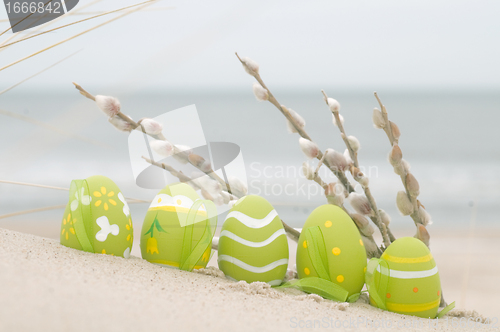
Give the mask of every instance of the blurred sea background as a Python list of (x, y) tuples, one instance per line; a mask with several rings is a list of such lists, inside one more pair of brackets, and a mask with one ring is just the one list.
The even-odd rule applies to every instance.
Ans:
[[(498, 317), (500, 230), (500, 106), (499, 45), (500, 21), (497, 14), (500, 8), (498, 1), (399, 1), (393, 0), (344, 2), (336, 1), (197, 1), (159, 1), (146, 10), (131, 15), (0, 71), (0, 92), (79, 50), (76, 55), (0, 96), (0, 179), (68, 188), (72, 179), (81, 179), (98, 174), (110, 177), (126, 196), (150, 201), (159, 190), (138, 188), (132, 173), (126, 135), (115, 130), (94, 103), (78, 94), (71, 82), (77, 82), (91, 93), (118, 97), (124, 113), (136, 120), (157, 115), (195, 104), (208, 142), (223, 141), (239, 144), (245, 164), (250, 194), (266, 196), (286, 222), (299, 229), (313, 210), (327, 201), (318, 185), (304, 179), (300, 169), (306, 159), (299, 148), (297, 134), (288, 134), (283, 116), (271, 104), (256, 101), (251, 90), (254, 79), (245, 73), (233, 52), (258, 61), (263, 79), (279, 101), (304, 116), (307, 131), (323, 150), (330, 148), (344, 152), (343, 142), (319, 91), (323, 89), (340, 103), (347, 133), (360, 139), (359, 160), (370, 180), (370, 187), (379, 207), (392, 215), (391, 228), (397, 236), (413, 236), (416, 230), (410, 217), (400, 217), (395, 205), (396, 193), (404, 188), (386, 158), (391, 147), (383, 131), (372, 128), (372, 109), (378, 106), (372, 92), (376, 90), (401, 131), (400, 146), (421, 186), (420, 199), (435, 223), (428, 227), (431, 237), (431, 249), (439, 267), (445, 298), (450, 302), (456, 299), (458, 308), (474, 309), (490, 317)], [(68, 192), (0, 183), (0, 227), (58, 239), (63, 208), (5, 218), (6, 214), (68, 203)], [(114, 17), (104, 16), (0, 49), (0, 68)], [(73, 11), (93, 3), (77, 15), (65, 14), (56, 26), (136, 3), (132, 0), (81, 1)], [(132, 253), (139, 257), (140, 228), (149, 204), (131, 204), (136, 239)], [(0, 5), (0, 32), (8, 28), (7, 14)], [(290, 240), (290, 261), (293, 266), (294, 244)], [(326, 182), (334, 180), (328, 172), (321, 172)], [(0, 38), (0, 43), (13, 36), (8, 32)], [(29, 30), (17, 36), (29, 36)]]
[[(498, 209), (500, 202), (500, 148), (494, 143), (500, 141), (500, 133), (497, 129), (500, 118), (500, 95), (486, 91), (472, 92), (468, 91), (378, 91), (388, 109), (391, 120), (398, 124), (402, 133), (400, 143), (405, 159), (409, 161), (421, 187), (421, 201), (432, 216), (434, 223), (430, 228), (467, 229), (471, 225), (472, 206), (477, 210), (477, 228), (499, 228)], [(93, 102), (82, 97), (69, 83), (66, 93), (13, 92), (1, 96), (1, 109), (48, 123), (82, 138), (71, 137), (2, 114), (1, 147), (1, 173), (4, 179), (68, 188), (71, 180), (101, 174), (112, 178), (128, 197), (151, 200), (157, 190), (142, 189), (137, 186), (131, 170), (126, 134), (114, 129)], [(287, 133), (284, 116), (270, 104), (256, 101), (251, 90), (231, 92), (161, 91), (130, 96), (114, 93), (121, 101), (123, 111), (136, 119), (151, 117), (192, 104), (196, 105), (207, 141), (224, 141), (236, 143), (240, 146), (245, 163), (250, 193), (264, 196), (275, 205), (282, 218), (295, 227), (301, 227), (312, 210), (327, 201), (318, 185), (303, 178), (301, 166), (306, 159), (298, 147), (298, 135)], [(360, 140), (359, 160), (370, 180), (370, 185), (379, 207), (387, 211), (393, 218), (392, 228), (408, 229), (410, 236), (414, 227), (410, 218), (400, 216), (395, 205), (396, 192), (404, 188), (386, 158), (391, 147), (383, 131), (373, 128), (371, 120), (372, 109), (377, 105), (371, 91), (331, 91), (330, 95), (339, 100), (347, 132)], [(331, 148), (343, 152), (345, 148), (319, 91), (275, 91), (278, 100), (303, 115), (306, 121), (306, 130), (322, 149)], [(0, 184), (1, 215), (27, 209), (64, 204), (68, 201), (67, 193), (55, 190)], [(47, 236), (56, 237), (63, 210), (54, 210), (0, 220), (1, 226), (14, 229), (35, 221), (37, 228), (47, 228)], [(147, 204), (134, 204), (133, 208), (135, 225), (140, 224), (147, 210)], [(322, 175), (325, 180), (334, 181), (333, 175), (323, 168)]]

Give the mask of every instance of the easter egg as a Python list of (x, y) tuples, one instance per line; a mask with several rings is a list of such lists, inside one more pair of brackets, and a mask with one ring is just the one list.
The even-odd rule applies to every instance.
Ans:
[(185, 270), (205, 268), (211, 256), (211, 245), (217, 221), (217, 211), (214, 204), (209, 201), (201, 200), (193, 188), (183, 182), (165, 186), (154, 198), (146, 214), (141, 233), (141, 252), (144, 259), (152, 263)]
[(369, 263), (369, 271), (366, 275), (371, 304), (396, 313), (412, 315), (424, 318), (435, 318), (437, 313), (441, 298), (441, 289), (439, 273), (434, 259), (427, 246), (421, 241), (412, 237), (404, 237), (396, 240), (385, 250), (380, 259), (372, 258)]
[(298, 277), (301, 279), (314, 277), (329, 280), (347, 291), (349, 296), (359, 293), (364, 285), (364, 274), (366, 270), (367, 260), (364, 245), (359, 232), (349, 215), (338, 206), (327, 204), (315, 209), (309, 216), (305, 223), (298, 241), (296, 260)]
[(222, 227), (219, 240), (218, 255), (218, 261), (219, 269), (229, 278), (233, 280), (243, 280), (249, 283), (258, 281), (267, 283), (271, 285), (277, 285), (281, 284), (287, 270), (289, 253), (286, 235), (281, 220), (273, 206), (264, 198), (254, 195), (248, 195), (238, 200), (229, 212)]
[(66, 207), (61, 225), (60, 242), (65, 246), (89, 252), (106, 254), (128, 258), (133, 245), (133, 227), (129, 207), (123, 195), (116, 184), (106, 176), (92, 176), (83, 180), (73, 180), (70, 187), (69, 201)]

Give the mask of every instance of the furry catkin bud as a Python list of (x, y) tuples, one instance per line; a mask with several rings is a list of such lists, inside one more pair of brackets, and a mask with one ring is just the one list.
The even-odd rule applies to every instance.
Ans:
[[(406, 176), (404, 175), (410, 172), (411, 165), (410, 167), (410, 165), (405, 159), (402, 159), (400, 163), (394, 166), (394, 172), (399, 175), (402, 176)], [(390, 156), (389, 157), (390, 159)]]
[(354, 152), (357, 152), (360, 148), (360, 143), (358, 139), (354, 136), (348, 136), (347, 139), (350, 145)]
[(245, 196), (248, 192), (248, 188), (246, 184), (241, 180), (238, 178), (234, 176), (230, 176), (228, 179), (229, 184), (231, 191), (232, 192), (238, 194), (237, 196), (241, 196), (241, 197)]
[(418, 211), (420, 212), (418, 213), (420, 221), (424, 226), (427, 226), (432, 224), (432, 222), (430, 214), (421, 206), (420, 205)]
[(391, 130), (394, 137), (396, 141), (397, 143), (399, 139), (401, 134), (399, 129), (397, 125), (394, 123), (390, 121)]
[(187, 164), (189, 161), (188, 157), (192, 152), (191, 148), (189, 146), (181, 145), (176, 145), (176, 147), (178, 151), (178, 153), (174, 154), (173, 157), (178, 161), (183, 164)]
[(242, 64), (246, 72), (251, 75), (254, 76), (259, 73), (259, 65), (253, 60), (247, 57), (243, 57), (241, 58)]
[[(193, 172), (192, 178), (196, 185), (197, 185), (205, 191), (209, 196), (206, 197), (210, 197), (214, 198), (218, 195), (219, 195), (222, 190), (222, 187), (219, 182), (218, 182), (211, 178), (207, 175), (203, 173), (197, 172)], [(208, 198), (205, 199), (213, 200), (214, 199)]]
[(231, 198), (231, 197), (227, 192), (223, 191), (221, 191), (220, 194), (222, 197), (224, 201), (224, 204), (228, 204), (230, 202)]
[(360, 185), (365, 188), (369, 186), (369, 178), (363, 175), (364, 176), (362, 176), (357, 180)]
[(165, 157), (168, 157), (172, 155), (174, 151), (173, 145), (170, 142), (161, 140), (154, 140), (150, 142), (150, 146), (154, 152), (155, 151), (158, 154)]
[(327, 198), (328, 203), (331, 204), (338, 206), (342, 206), (344, 203), (345, 198), (344, 195), (332, 195), (330, 196), (326, 196)]
[(397, 197), (396, 201), (398, 209), (403, 216), (406, 216), (412, 214), (414, 210), (413, 205), (404, 191), (400, 191), (397, 193)]
[(128, 132), (132, 131), (132, 127), (130, 123), (124, 120), (117, 115), (111, 116), (108, 120), (114, 127), (120, 131), (127, 132)]
[[(306, 123), (305, 121), (298, 113), (291, 109), (286, 108), (284, 105), (281, 105), (282, 109), (289, 112), (290, 116), (294, 119), (295, 125), (297, 125), (301, 129), (305, 127)], [(290, 133), (297, 133), (297, 129), (295, 127), (290, 121), (286, 120), (287, 128)]]
[(188, 157), (189, 162), (194, 166), (204, 172), (209, 172), (212, 170), (210, 162), (206, 160), (202, 157), (193, 153), (190, 153)]
[(417, 227), (417, 232), (415, 236), (414, 237), (422, 241), (428, 248), (430, 244), (430, 236), (425, 226), (421, 224), (420, 223)]
[(385, 126), (385, 122), (383, 116), (381, 112), (378, 108), (374, 108), (372, 118), (373, 124), (375, 128), (379, 129), (383, 129)]
[(343, 154), (346, 160), (348, 165), (352, 165), (353, 163), (352, 159), (351, 159), (349, 150), (347, 149), (345, 149), (344, 154)]
[(97, 105), (108, 117), (112, 117), (116, 115), (120, 112), (121, 106), (119, 100), (113, 97), (109, 96), (96, 95), (95, 97), (95, 101)]
[(349, 201), (354, 210), (359, 214), (372, 216), (373, 215), (373, 211), (370, 206), (368, 199), (364, 195), (353, 192), (349, 196)]
[(390, 162), (392, 166), (397, 166), (401, 164), (402, 156), (402, 152), (398, 144), (394, 144), (389, 155), (389, 162)]
[[(335, 115), (336, 114), (332, 114), (332, 121), (334, 125), (338, 127), (337, 121)], [(340, 114), (338, 114), (340, 121), (341, 125), (345, 124), (344, 123), (344, 117)]]
[(402, 164), (406, 173), (409, 173), (411, 168), (411, 166), (409, 162), (404, 159), (402, 159)]
[(316, 143), (313, 142), (307, 139), (300, 137), (299, 140), (299, 144), (302, 151), (309, 159), (312, 159), (317, 157), (319, 153), (319, 148)]
[(267, 90), (260, 85), (259, 83), (255, 82), (253, 85), (253, 91), (255, 96), (257, 100), (262, 101), (266, 101), (269, 99), (269, 95)]
[(212, 201), (213, 201), (216, 206), (220, 206), (224, 204), (224, 200), (222, 196), (222, 195), (219, 194), (219, 195), (214, 196)]
[(231, 208), (234, 206), (234, 205), (238, 200), (232, 200), (227, 203), (230, 209)]
[(332, 149), (327, 149), (325, 153), (326, 153), (325, 159), (331, 168), (335, 168), (340, 171), (344, 171), (348, 168), (348, 163), (343, 154), (340, 153)]
[(368, 237), (373, 235), (374, 231), (374, 229), (369, 222), (367, 218), (360, 214), (351, 214), (350, 216), (355, 223), (361, 234), (366, 236)]
[(361, 234), (361, 238), (363, 242), (366, 251), (367, 257), (368, 258), (378, 257), (378, 249), (377, 245), (374, 241), (374, 240), (365, 236)]
[(406, 184), (409, 194), (413, 197), (417, 197), (419, 194), (419, 184), (415, 177), (411, 173), (407, 173), (406, 180)]
[(351, 174), (355, 180), (359, 182), (359, 180), (363, 178), (364, 174), (360, 171), (360, 169), (352, 165), (351, 166), (350, 170)]
[(346, 191), (344, 186), (340, 183), (331, 182), (326, 186), (325, 187), (325, 196), (334, 196), (339, 195), (345, 198), (345, 193)]
[(219, 242), (220, 238), (216, 236), (215, 235), (212, 239), (212, 246), (218, 247)]
[(340, 105), (338, 101), (332, 98), (328, 98), (327, 101), (327, 103), (331, 111), (335, 113), (340, 111)]
[(152, 119), (147, 118), (140, 120), (140, 125), (143, 127), (145, 132), (150, 135), (157, 135), (161, 133), (163, 129), (163, 128), (162, 124)]
[(379, 214), (383, 223), (387, 226), (390, 224), (391, 220), (390, 216), (382, 209), (379, 209)]
[(311, 180), (315, 179), (314, 178), (314, 171), (310, 165), (309, 166), (308, 162), (304, 162), (302, 165), (302, 171), (306, 179)]

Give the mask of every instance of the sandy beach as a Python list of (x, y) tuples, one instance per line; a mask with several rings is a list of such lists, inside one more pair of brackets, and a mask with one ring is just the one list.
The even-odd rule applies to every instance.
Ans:
[[(0, 229), (0, 292), (3, 308), (0, 312), (0, 331), (131, 331), (135, 330), (154, 331), (257, 331), (283, 331), (299, 329), (334, 329), (372, 331), (396, 328), (411, 331), (469, 331), (473, 325), (466, 326), (467, 319), (484, 320), (487, 315), (456, 309), (439, 321), (423, 319), (385, 312), (370, 306), (364, 296), (354, 304), (332, 302), (315, 295), (308, 295), (295, 290), (277, 291), (262, 283), (231, 282), (214, 266), (192, 273), (156, 266), (135, 256), (128, 259), (82, 252), (62, 246), (55, 240), (8, 230)], [(442, 257), (436, 252), (446, 296), (450, 299), (457, 295), (452, 280), (461, 281), (456, 275), (454, 253), (449, 252), (447, 257)], [(477, 273), (484, 275), (477, 286), (470, 288), (467, 294), (467, 306), (474, 306), (474, 294), (480, 294), (481, 300), (487, 300), (492, 294), (485, 291), (488, 273), (493, 279), (498, 273), (498, 264), (493, 264), (480, 271), (474, 265), (469, 279), (474, 280)], [(474, 330), (499, 330), (489, 325), (474, 323)], [(493, 310), (496, 305), (491, 299), (490, 305)], [(445, 247), (447, 241), (441, 241)]]

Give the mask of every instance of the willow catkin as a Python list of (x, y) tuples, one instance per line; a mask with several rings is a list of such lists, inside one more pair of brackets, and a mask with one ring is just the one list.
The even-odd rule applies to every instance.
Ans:
[(419, 184), (415, 177), (414, 178), (413, 174), (408, 172), (406, 176), (406, 184), (408, 191), (409, 194), (413, 197), (418, 197), (419, 193), (420, 195), (419, 188)]
[(259, 72), (259, 65), (253, 60), (247, 57), (241, 57), (241, 61), (244, 69), (247, 73), (253, 76), (257, 75)]
[(258, 101), (266, 101), (269, 99), (269, 95), (268, 91), (259, 84), (260, 83), (255, 82), (252, 87), (254, 95)]
[(120, 112), (121, 106), (121, 105), (118, 99), (114, 97), (108, 96), (96, 95), (95, 97), (95, 101), (97, 105), (108, 117), (112, 117), (116, 115)]
[(312, 159), (317, 157), (319, 153), (319, 148), (316, 143), (313, 142), (307, 139), (300, 137), (299, 140), (299, 145), (302, 151), (306, 156), (307, 158)]
[(406, 216), (412, 214), (414, 209), (413, 210), (413, 205), (404, 191), (398, 191), (396, 201), (398, 209), (403, 216)]
[(378, 108), (374, 108), (372, 118), (373, 124), (375, 128), (379, 129), (383, 129), (385, 126), (385, 121), (381, 112)]

